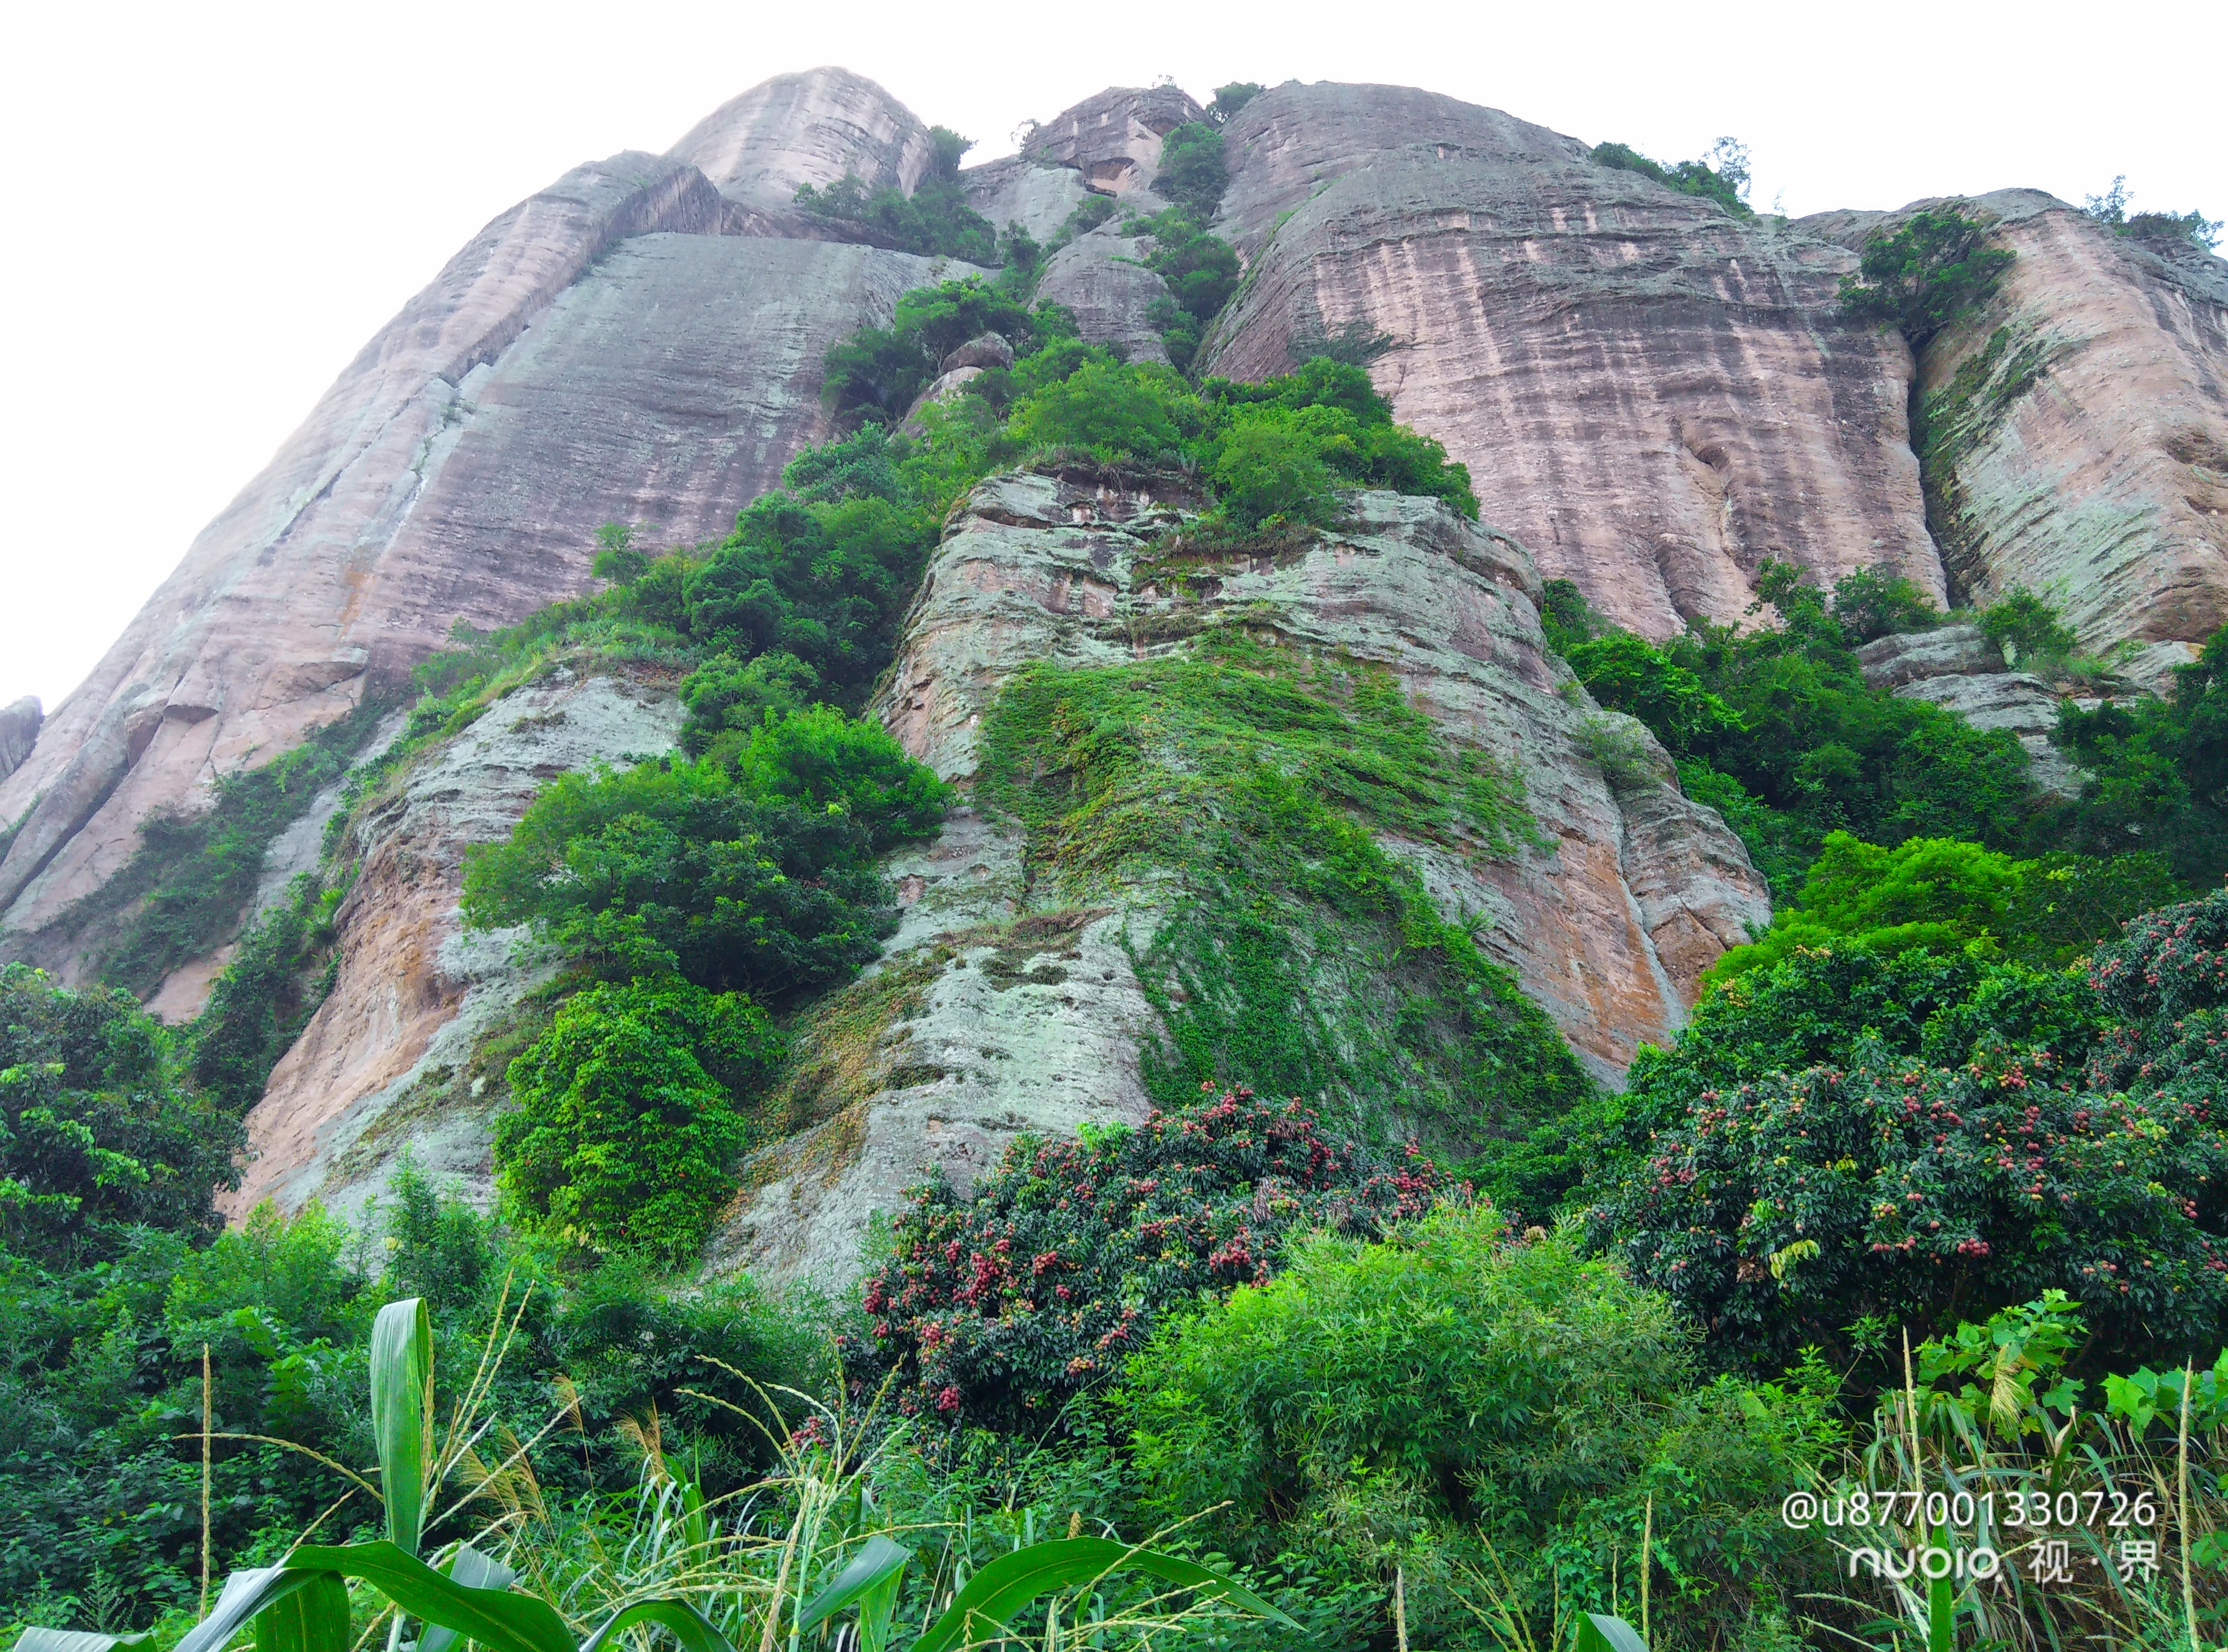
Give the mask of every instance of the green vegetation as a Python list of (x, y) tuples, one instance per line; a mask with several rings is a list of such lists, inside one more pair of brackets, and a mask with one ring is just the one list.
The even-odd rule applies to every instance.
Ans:
[(1588, 156), (1596, 164), (1612, 169), (1636, 172), (1683, 194), (1714, 201), (1736, 218), (1751, 218), (1754, 213), (1745, 199), (1749, 183), (1748, 152), (1745, 146), (1731, 138), (1720, 138), (1704, 158), (1666, 165), (1621, 143), (1605, 142), (1597, 145)]
[(1840, 299), (1844, 314), (1898, 327), (1915, 351), (1953, 320), (1976, 306), (1989, 294), (2014, 255), (2007, 250), (1985, 245), (1986, 224), (1954, 205), (1919, 210), (1890, 233), (1876, 232), (1867, 239), (1860, 256), (1860, 276), (1842, 278)]
[(2086, 197), (2084, 214), (2123, 236), (2170, 245), (2183, 241), (2209, 251), (2218, 247), (2223, 222), (2206, 219), (2201, 212), (2193, 209), (2186, 213), (2154, 212), (2130, 214), (2126, 210), (2131, 198), (2124, 175), (2116, 176), (2104, 195)]
[(960, 161), (973, 142), (940, 125), (931, 129), (932, 159), (910, 196), (892, 185), (869, 190), (860, 178), (849, 174), (823, 189), (806, 183), (797, 190), (795, 203), (810, 215), (845, 228), (855, 240), (920, 255), (952, 257), (989, 267), (1001, 261), (996, 233), (990, 223), (967, 207), (959, 176)]
[[(1713, 1326), (1719, 1358), (1772, 1364), (1813, 1343), (1849, 1349), (1852, 1327), (1868, 1318), (1935, 1331), (2055, 1289), (2067, 1293), (2112, 1348), (2174, 1356), (2219, 1345), (2228, 1284), (2215, 1258), (2228, 1234), (2228, 1137), (2220, 1128), (2218, 1028), (2227, 1003), (2217, 948), (2228, 938), (2228, 896), (2216, 895), (2138, 919), (2073, 977), (1960, 957), (1937, 962), (1857, 939), (1796, 953), (1759, 977), (1743, 977), (1708, 1001), (1677, 1050), (1638, 1066), (1626, 1100), (1635, 1161), (1594, 1214), (1639, 1278), (1659, 1285)], [(1879, 1028), (1857, 1018), (1909, 994)]]
[(1562, 1111), (1591, 1087), (1557, 1033), (1464, 930), (1438, 916), (1413, 868), (1378, 846), (1376, 831), (1479, 858), (1510, 853), (1533, 833), (1516, 783), (1482, 752), (1451, 746), (1382, 673), (1355, 664), (1295, 663), (1283, 651), (1217, 633), (1190, 656), (1111, 669), (1034, 668), (1011, 682), (983, 723), (977, 796), (1026, 825), (1032, 879), (1081, 898), (1111, 880), (1168, 876), (1169, 909), (1135, 964), (1170, 1042), (1145, 1059), (1146, 1088), (1161, 1106), (1176, 1106), (1204, 1084), (1252, 1079), (1272, 1093), (1320, 1098), (1370, 1133), (1417, 1133), (1459, 1155)]

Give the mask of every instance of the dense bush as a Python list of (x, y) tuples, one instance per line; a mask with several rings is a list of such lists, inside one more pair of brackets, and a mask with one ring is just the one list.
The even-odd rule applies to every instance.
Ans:
[(1325, 1571), (1376, 1578), (1402, 1567), (1409, 1634), (1433, 1645), (1492, 1645), (1490, 1602), (1541, 1623), (1572, 1608), (1611, 1610), (1614, 1551), (1636, 1553), (1646, 1518), (1661, 1567), (1655, 1623), (1680, 1625), (1667, 1639), (1712, 1643), (1739, 1634), (1799, 1571), (1804, 1540), (1777, 1520), (1778, 1503), (1830, 1444), (1831, 1379), (1812, 1368), (1796, 1384), (1758, 1389), (1696, 1380), (1686, 1326), (1664, 1297), (1629, 1284), (1612, 1264), (1583, 1258), (1567, 1234), (1514, 1241), (1484, 1208), (1442, 1210), (1373, 1244), (1324, 1233), (1296, 1244), (1279, 1277), (1163, 1330), (1127, 1366), (1117, 1413), (1135, 1425), (1130, 1447), (1150, 1512), (1165, 1519), (1227, 1503), (1211, 1521), (1215, 1538), (1241, 1555), (1305, 1554)]
[(1660, 646), (1605, 624), (1572, 591), (1551, 592), (1546, 620), (1552, 637), (1598, 702), (1643, 720), (1676, 759), (1686, 789), (1722, 810), (1783, 900), (1794, 897), (1802, 873), (1833, 830), (1890, 847), (1915, 836), (1977, 836), (1985, 847), (2011, 853), (2036, 847), (2039, 804), (2030, 794), (2026, 754), (2010, 734), (1978, 731), (1952, 712), (1866, 684), (1841, 615), (1862, 629), (1878, 620), (1882, 607), (1907, 616), (1911, 610), (1890, 575), (1877, 570), (1844, 579), (1830, 607), (1827, 596), (1788, 565), (1767, 561), (1758, 576), (1759, 605), (1776, 607), (1781, 623), (1742, 628), (1702, 622)]
[(948, 1421), (1039, 1428), (1053, 1424), (1067, 1398), (1102, 1385), (1168, 1314), (1270, 1274), (1289, 1235), (1321, 1226), (1366, 1234), (1425, 1209), (1445, 1185), (1431, 1163), (1412, 1153), (1384, 1160), (1354, 1140), (1326, 1130), (1315, 1111), (1296, 1101), (1268, 1103), (1243, 1087), (1214, 1095), (1203, 1101), (1072, 1142), (1018, 1141), (964, 1199), (940, 1176), (919, 1188), (893, 1226), (893, 1252), (863, 1283), (868, 1335), (848, 1349), (854, 1374), (894, 1371), (901, 1410)]
[(2186, 242), (2210, 250), (2218, 246), (2222, 222), (2206, 219), (2200, 211), (2128, 213), (2127, 208), (2131, 198), (2123, 174), (2116, 177), (2104, 196), (2087, 196), (2084, 210), (2086, 215), (2126, 236), (2167, 243)]
[(543, 937), (608, 976), (675, 972), (707, 989), (743, 989), (771, 999), (843, 978), (872, 957), (895, 920), (889, 892), (870, 861), (876, 847), (932, 832), (949, 794), (874, 724), (854, 723), (823, 709), (764, 722), (732, 758), (658, 762), (560, 776), (529, 807), (506, 842), (477, 850), (467, 861), (463, 906), (467, 923), (489, 928), (530, 922)]
[(1844, 314), (1898, 327), (1915, 350), (1960, 315), (1977, 305), (1993, 289), (2014, 256), (2010, 251), (1985, 245), (1986, 225), (1958, 205), (1920, 209), (1889, 232), (1873, 232), (1860, 253), (1860, 275), (1842, 278), (1840, 297)]
[(667, 978), (593, 985), (560, 1006), (548, 1031), (509, 1066), (509, 1080), (519, 1107), (497, 1120), (494, 1151), (496, 1176), (513, 1213), (573, 1246), (599, 1254), (637, 1251), (663, 1265), (677, 1263), (701, 1247), (713, 1213), (732, 1191), (730, 1171), (749, 1135), (747, 1115), (737, 1101), (760, 1085), (778, 1055), (781, 1043), (761, 1012), (739, 993), (712, 994), (682, 981)]
[(12, 964), (0, 968), (0, 1247), (42, 1266), (65, 1271), (105, 1260), (126, 1245), (130, 1230), (141, 1226), (204, 1239), (220, 1226), (213, 1204), (214, 1191), (239, 1185), (232, 1156), (246, 1145), (237, 1120), (197, 1093), (180, 1069), (171, 1038), (125, 994), (109, 989), (65, 989), (43, 972)]
[[(1675, 1053), (1635, 1066), (1632, 1141), (1647, 1126), (1644, 1156), (1595, 1211), (1636, 1271), (1692, 1309), (1729, 1355), (1771, 1363), (1807, 1342), (1844, 1343), (1867, 1316), (1930, 1330), (2059, 1288), (2117, 1348), (2169, 1353), (2216, 1346), (2228, 1293), (2228, 1141), (2219, 1113), (2224, 1065), (2215, 1044), (2228, 978), (2218, 943), (2228, 935), (2228, 895), (2154, 913), (2093, 955), (2085, 984), (2008, 965), (1978, 969), (1961, 1002), (1938, 999), (1970, 962), (1884, 961), (1864, 947), (1802, 955), (1733, 984), (1705, 1006)], [(1903, 996), (1930, 974), (1936, 1005), (1922, 1022)], [(1883, 1032), (1863, 1019), (1866, 1002), (1882, 1012)]]
[(1735, 217), (1746, 218), (1754, 215), (1745, 198), (1749, 181), (1746, 149), (1732, 138), (1720, 138), (1707, 157), (1665, 165), (1621, 143), (1605, 142), (1597, 145), (1588, 156), (1597, 165), (1637, 173), (1682, 193), (1717, 202)]
[(2109, 857), (2147, 850), (2163, 855), (2179, 877), (2193, 886), (2211, 885), (2228, 871), (2228, 627), (2210, 637), (2195, 663), (2176, 668), (2167, 695), (2100, 703), (2086, 713), (2071, 701), (2061, 701), (2055, 741), (2088, 773), (2079, 799), (2056, 812), (2052, 822), (2054, 840), (2063, 848)]
[(931, 129), (932, 159), (910, 196), (892, 185), (869, 190), (862, 181), (850, 173), (822, 189), (805, 183), (796, 191), (795, 203), (810, 215), (843, 227), (873, 244), (923, 255), (953, 257), (986, 266), (1000, 261), (994, 226), (968, 208), (959, 175), (960, 162), (972, 141), (941, 126)]

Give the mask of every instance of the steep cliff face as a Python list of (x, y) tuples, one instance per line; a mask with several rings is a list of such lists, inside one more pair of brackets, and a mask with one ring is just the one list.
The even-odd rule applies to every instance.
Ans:
[(483, 1204), (492, 1197), (489, 1154), (493, 1113), (505, 1098), (503, 1031), (532, 1012), (526, 996), (551, 976), (558, 961), (524, 945), (521, 932), (464, 934), (458, 912), (464, 851), (505, 837), (537, 791), (557, 773), (671, 748), (682, 716), (669, 684), (652, 676), (561, 671), (502, 699), (452, 740), (413, 759), (355, 818), (356, 877), (337, 916), (340, 960), (332, 990), (272, 1075), (265, 1096), (248, 1115), (249, 1156), (241, 1186), (225, 1202), (235, 1218), (267, 1196), (292, 1210), (313, 1196), (346, 1208), (383, 1185), (402, 1153)]
[(1485, 513), (1530, 546), (1546, 575), (1572, 579), (1614, 621), (1659, 637), (1695, 618), (1736, 619), (1749, 605), (1756, 567), (1766, 556), (1814, 567), (1824, 579), (1885, 560), (1939, 597), (1943, 578), (1927, 531), (1906, 419), (1911, 362), (1899, 341), (1840, 321), (1835, 291), (1854, 256), (1828, 240), (1743, 220), (1632, 173), (1593, 166), (1578, 142), (1492, 111), (1406, 88), (1286, 84), (1254, 98), (1227, 127), (1224, 229), (1249, 259), (1248, 281), (1202, 351), (1205, 370), (1247, 378), (1287, 369), (1299, 342), (1359, 324), (1394, 342), (1371, 370), (1400, 419), (1438, 437), (1469, 467)]
[[(1665, 1040), (1682, 1022), (1699, 970), (1770, 916), (1767, 890), (1730, 830), (1668, 783), (1669, 765), (1629, 791), (1615, 790), (1587, 752), (1588, 723), (1601, 717), (1540, 637), (1538, 571), (1514, 539), (1463, 522), (1433, 500), (1360, 495), (1351, 526), (1298, 553), (1193, 566), (1174, 584), (1149, 548), (1188, 501), (1149, 482), (1030, 476), (994, 477), (957, 511), (919, 596), (879, 714), (914, 754), (964, 786), (976, 777), (982, 720), (1002, 687), (1034, 661), (1083, 668), (1188, 654), (1200, 637), (1232, 624), (1300, 656), (1381, 664), (1450, 740), (1489, 752), (1521, 772), (1544, 842), (1491, 859), (1393, 839), (1444, 913), (1482, 913), (1481, 943), (1518, 976), (1597, 1074), (1614, 1080), (1642, 1040)], [(1133, 964), (1149, 947), (1167, 894), (1150, 877), (1083, 900), (1029, 880), (1016, 829), (962, 809), (935, 844), (893, 865), (908, 913), (878, 971), (807, 1021), (794, 1135), (746, 1166), (744, 1196), (714, 1245), (714, 1262), (771, 1277), (844, 1277), (872, 1210), (889, 1207), (929, 1162), (964, 1185), (1017, 1133), (1143, 1114), (1138, 1050), (1159, 1031)]]
[[(1978, 209), (1995, 221), (1990, 239), (2015, 255), (1991, 300), (1929, 343), (1921, 373), (1928, 498), (1950, 575), (1979, 603), (2017, 585), (2050, 593), (2085, 645), (2147, 644), (2138, 674), (2154, 678), (2228, 619), (2228, 263), (2188, 243), (2163, 246), (2121, 236), (2053, 199), (2028, 190), (1982, 196)], [(1853, 242), (1867, 222), (1853, 215), (1832, 227)]]
[[(0, 822), (28, 816), (0, 864), (0, 925), (20, 934), (37, 930), (116, 871), (151, 809), (199, 805), (213, 777), (275, 755), (373, 693), (387, 691), (460, 620), (481, 628), (504, 624), (582, 588), (598, 524), (633, 520), (667, 542), (718, 535), (801, 445), (826, 433), (816, 391), (825, 348), (859, 324), (887, 319), (900, 292), (938, 279), (939, 263), (871, 247), (768, 236), (782, 226), (739, 208), (688, 160), (630, 153), (578, 170), (490, 224), (350, 365), (275, 459), (208, 528), (86, 682), (49, 720), (30, 759), (0, 782)], [(865, 80), (826, 72), (747, 93), (690, 136), (727, 186), (759, 191), (858, 162), (871, 138), (901, 176), (916, 121)]]
[(853, 175), (871, 189), (893, 187), (910, 194), (933, 158), (927, 125), (873, 81), (841, 67), (823, 67), (808, 72), (776, 76), (721, 106), (684, 135), (667, 153), (669, 158), (694, 166), (727, 198), (781, 213), (790, 208), (800, 187), (822, 188)]

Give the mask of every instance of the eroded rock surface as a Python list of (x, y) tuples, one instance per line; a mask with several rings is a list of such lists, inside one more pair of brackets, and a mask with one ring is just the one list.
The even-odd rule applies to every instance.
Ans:
[(1140, 238), (1122, 236), (1111, 224), (1073, 240), (1047, 262), (1039, 290), (1040, 298), (1066, 305), (1075, 313), (1080, 335), (1088, 343), (1119, 346), (1135, 362), (1166, 364), (1169, 359), (1149, 311), (1156, 300), (1170, 296), (1163, 278), (1142, 262), (1147, 247)]
[[(735, 234), (735, 208), (691, 162), (629, 152), (580, 169), (495, 221), (362, 351), (272, 462), (208, 528), (84, 684), (55, 711), (27, 761), (0, 782), (0, 820), (29, 815), (0, 864), (0, 924), (22, 933), (38, 929), (123, 864), (150, 810), (202, 804), (214, 777), (276, 755), (373, 693), (391, 692), (459, 618), (482, 629), (510, 622), (586, 585), (598, 525), (612, 520), (643, 522), (655, 539), (690, 541), (719, 535), (802, 445), (827, 433), (816, 393), (826, 346), (861, 323), (887, 320), (898, 295), (953, 266), (872, 247)], [(782, 157), (778, 115), (821, 108), (803, 93), (724, 125), (734, 157)], [(819, 125), (797, 131), (793, 170), (836, 164)]]
[[(2115, 234), (2060, 202), (2030, 190), (1981, 196), (1978, 208), (1997, 221), (1991, 240), (2015, 254), (1990, 301), (1929, 343), (1924, 362), (1930, 503), (1950, 573), (1979, 605), (2018, 585), (2048, 593), (2088, 648), (2124, 642), (2199, 644), (2228, 619), (2228, 263), (2188, 243), (2165, 247)], [(1860, 221), (1841, 232), (1855, 240)]]
[(358, 819), (360, 872), (339, 912), (340, 964), (333, 990), (272, 1073), (264, 1098), (247, 1115), (250, 1158), (241, 1187), (223, 1201), (235, 1219), (267, 1197), (292, 1210), (313, 1196), (347, 1209), (384, 1185), (401, 1152), (483, 1207), (490, 1198), (491, 1111), (503, 1096), (500, 1070), (472, 1072), (474, 1053), (489, 1031), (520, 1011), (522, 996), (552, 973), (556, 961), (522, 949), (520, 932), (463, 932), (458, 909), (464, 850), (504, 838), (536, 792), (557, 773), (671, 748), (682, 716), (669, 686), (599, 674), (583, 679), (562, 674), (503, 698), (444, 747), (413, 762)]
[(934, 157), (927, 125), (875, 82), (842, 67), (823, 67), (807, 72), (775, 76), (721, 106), (684, 135), (667, 154), (696, 169), (729, 199), (779, 212), (791, 208), (800, 187), (823, 188), (848, 176), (856, 176), (869, 189), (892, 186), (910, 194)]
[(1202, 351), (1203, 370), (1250, 379), (1284, 370), (1316, 340), (1357, 325), (1395, 342), (1371, 368), (1401, 419), (1437, 437), (1469, 467), (1484, 515), (1521, 538), (1547, 576), (1570, 578), (1615, 622), (1660, 638), (1696, 618), (1737, 621), (1752, 599), (1753, 574), (1766, 556), (1814, 567), (1823, 581), (1885, 560), (1940, 599), (1943, 578), (1926, 528), (1905, 415), (1911, 364), (1900, 340), (1839, 319), (1836, 286), (1855, 257), (1829, 240), (1730, 216), (1720, 206), (1590, 162), (1578, 142), (1494, 111), (1407, 88), (1290, 84), (1255, 97), (1226, 127), (1224, 149), (1232, 176), (1221, 222), (1250, 263), (1248, 281)]
[(42, 704), (35, 696), (26, 696), (0, 709), (0, 780), (3, 780), (23, 763), (35, 746), (43, 719)]
[(1172, 86), (1147, 88), (1111, 88), (1085, 100), (1034, 131), (1021, 151), (1028, 160), (1074, 170), (1087, 187), (1098, 193), (1123, 195), (1148, 182), (1157, 170), (1162, 141), (1176, 126), (1200, 119), (1204, 111), (1186, 93)]

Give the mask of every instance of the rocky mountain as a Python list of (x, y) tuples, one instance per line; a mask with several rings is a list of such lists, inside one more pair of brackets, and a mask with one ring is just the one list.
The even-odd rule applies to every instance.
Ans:
[[(1022, 663), (1181, 658), (1219, 627), (1384, 669), (1444, 736), (1517, 775), (1538, 842), (1476, 855), (1387, 838), (1604, 1080), (1681, 1024), (1702, 969), (1770, 916), (1769, 891), (1720, 819), (1683, 795), (1661, 751), (1636, 723), (1618, 734), (1640, 755), (1615, 779), (1590, 750), (1610, 725), (1542, 638), (1541, 580), (1570, 579), (1607, 618), (1651, 637), (1746, 614), (1766, 558), (1836, 576), (1886, 562), (1938, 599), (2052, 589), (2088, 646), (2131, 644), (2130, 672), (2153, 682), (2228, 615), (2228, 263), (2122, 239), (2048, 197), (2013, 190), (1977, 203), (2015, 262), (1988, 304), (1912, 354), (1897, 334), (1843, 318), (1837, 291), (1883, 214), (1756, 218), (1593, 159), (1586, 144), (1507, 115), (1409, 88), (1289, 84), (1253, 97), (1221, 131), (1229, 179), (1214, 226), (1244, 265), (1194, 368), (1246, 380), (1289, 370), (1328, 338), (1374, 340), (1369, 373), (1397, 413), (1469, 466), (1482, 528), (1425, 500), (1365, 493), (1353, 523), (1298, 555), (1230, 560), (1174, 584), (1143, 554), (1148, 534), (1196, 508), (1180, 477), (998, 477), (953, 511), (874, 709), (918, 757), (968, 783), (981, 714)], [(83, 686), (42, 721), (31, 704), (0, 713), (0, 951), (85, 978), (96, 943), (74, 915), (125, 867), (149, 821), (208, 807), (218, 779), (263, 764), (361, 707), (386, 705), (454, 625), (501, 626), (586, 587), (599, 524), (637, 522), (660, 545), (715, 538), (829, 423), (817, 394), (828, 347), (918, 288), (972, 266), (872, 244), (796, 205), (803, 185), (916, 190), (937, 152), (931, 129), (869, 81), (834, 68), (776, 78), (713, 112), (663, 157), (630, 152), (581, 167), (491, 222), (353, 362), (278, 454), (201, 537)], [(932, 1160), (964, 1176), (1015, 1132), (1141, 1112), (1137, 1063), (1156, 1018), (1135, 960), (1159, 907), (1149, 885), (1082, 906), (1033, 893), (1011, 826), (963, 806), (934, 843), (890, 862), (906, 912), (880, 965), (805, 1031), (787, 1139), (753, 1158), (717, 1250), (776, 1275), (830, 1271), (852, 1258), (865, 1218)], [(681, 721), (670, 673), (618, 668), (542, 679), (419, 752), (351, 817), (359, 874), (339, 909), (336, 976), (249, 1120), (254, 1157), (234, 1204), (358, 1199), (403, 1151), (485, 1192), (488, 1130), (528, 993), (551, 970), (508, 935), (464, 935), (456, 911), (464, 850), (500, 838), (549, 776), (671, 746)], [(1036, 130), (1019, 153), (959, 175), (975, 211), (1050, 243), (1035, 296), (1070, 306), (1085, 338), (1161, 360), (1168, 285), (1119, 214), (1092, 227), (1089, 202), (1156, 211), (1164, 140), (1204, 112), (1173, 87), (1104, 92)], [(1867, 675), (2048, 751), (2049, 694), (1976, 642), (1944, 633), (1866, 658)], [(263, 900), (314, 861), (337, 784), (272, 855)], [(174, 1018), (198, 1012), (221, 952), (176, 970), (154, 1001)]]

